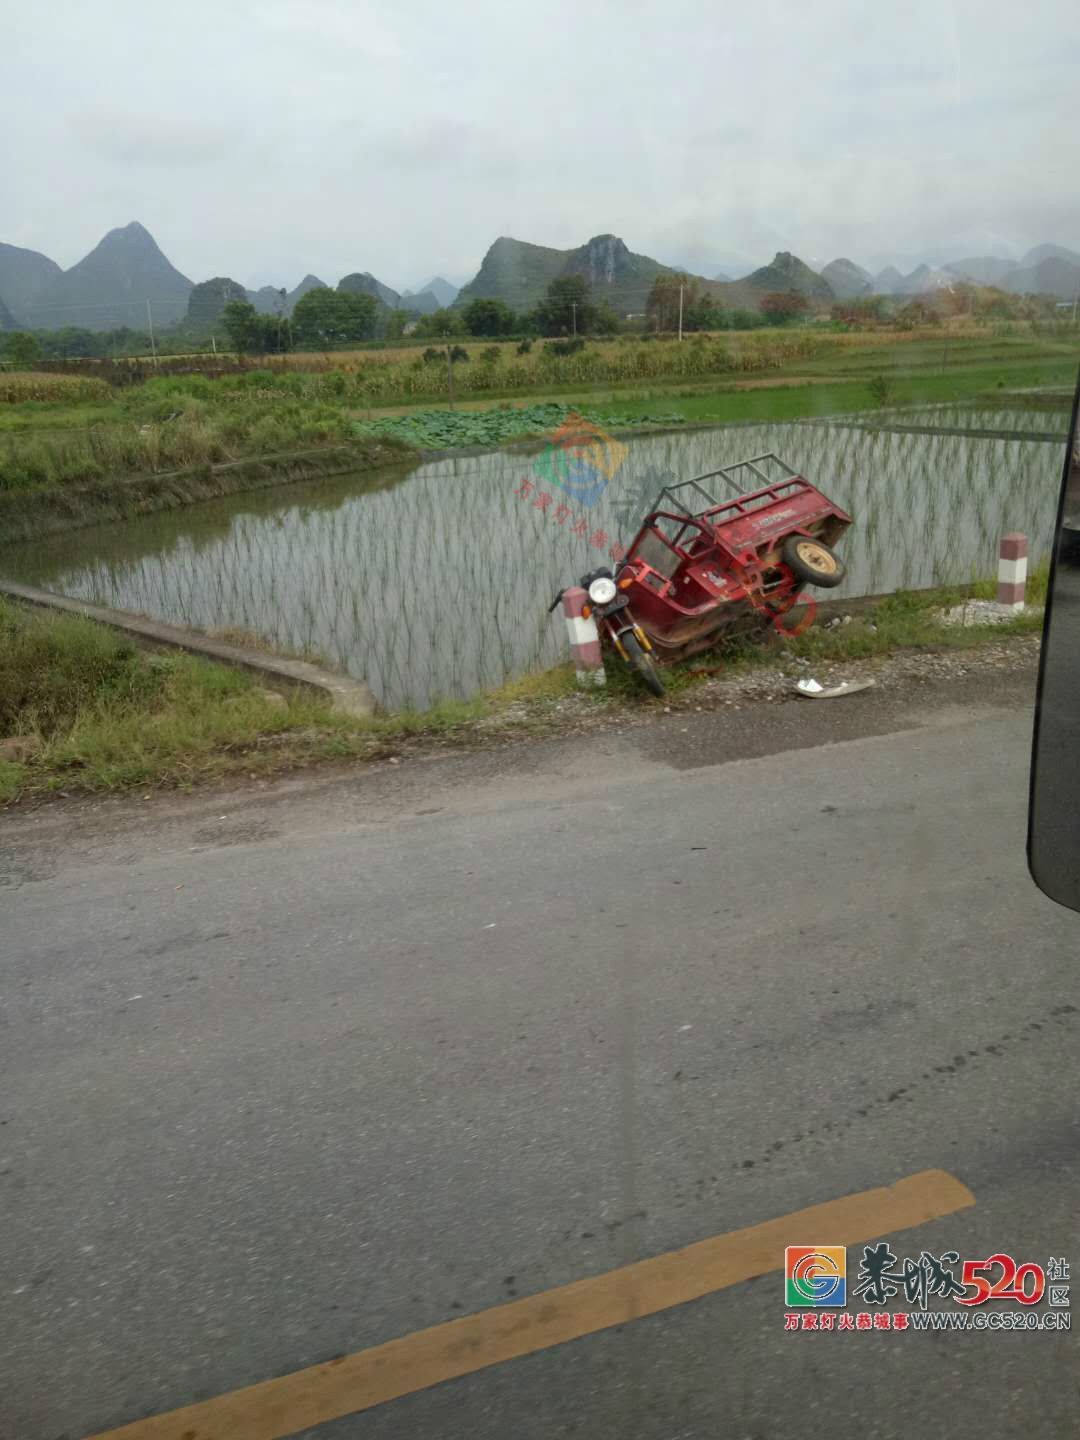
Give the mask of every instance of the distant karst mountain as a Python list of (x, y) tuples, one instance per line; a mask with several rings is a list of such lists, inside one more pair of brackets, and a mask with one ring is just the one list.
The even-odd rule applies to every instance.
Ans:
[(956, 283), (956, 277), (947, 270), (923, 264), (919, 266), (908, 275), (903, 277), (893, 290), (893, 294), (901, 296), (911, 296), (922, 295), (949, 288)]
[(398, 307), (400, 300), (399, 293), (377, 280), (370, 272), (356, 272), (345, 276), (339, 282), (337, 287), (339, 291), (354, 293), (366, 293), (371, 295), (382, 304), (391, 309)]
[[(150, 299), (155, 329), (193, 321), (243, 295), (262, 313), (289, 315), (302, 295), (327, 283), (310, 273), (288, 293), (272, 285), (245, 291), (232, 279), (220, 275), (196, 287), (169, 262), (145, 227), (136, 221), (109, 232), (88, 255), (66, 272), (43, 253), (0, 242), (0, 327), (50, 330), (71, 326), (103, 330), (125, 325), (144, 331)], [(757, 308), (766, 292), (798, 291), (819, 306), (869, 293), (906, 298), (967, 282), (998, 286), (1017, 294), (1051, 295), (1066, 303), (1080, 298), (1080, 251), (1049, 242), (1031, 248), (1019, 261), (992, 253), (938, 265), (925, 263), (905, 274), (892, 264), (873, 276), (848, 258), (837, 258), (818, 273), (791, 252), (778, 252), (771, 262), (741, 279), (691, 277), (702, 293), (724, 307)], [(354, 272), (341, 279), (338, 289), (371, 293), (382, 306), (426, 314), (449, 304), (460, 305), (477, 296), (501, 299), (519, 311), (533, 307), (556, 277), (579, 275), (588, 281), (596, 299), (610, 304), (618, 314), (641, 313), (656, 277), (683, 273), (650, 257), (631, 252), (621, 238), (607, 232), (566, 251), (500, 236), (489, 248), (475, 277), (459, 291), (442, 276), (435, 276), (420, 289), (399, 294), (368, 272)], [(948, 252), (921, 252), (929, 260)], [(718, 246), (715, 255), (735, 253)], [(905, 268), (922, 256), (908, 257)]]
[(713, 281), (701, 282), (703, 288), (714, 303), (723, 308), (736, 309), (758, 309), (766, 294), (796, 292), (817, 304), (828, 304), (835, 298), (827, 280), (790, 252), (777, 252), (770, 263), (755, 270), (743, 278), (729, 282)]
[(264, 314), (284, 314), (288, 296), (287, 288), (265, 285), (256, 290), (247, 290), (246, 297), (258, 312)]
[(423, 315), (431, 314), (438, 310), (446, 307), (432, 290), (426, 289), (419, 292), (404, 292), (400, 298), (399, 305), (401, 309)]
[(206, 328), (212, 326), (220, 317), (226, 305), (234, 301), (247, 301), (248, 293), (240, 283), (228, 277), (216, 277), (194, 285), (189, 295), (186, 316), (189, 325)]
[[(594, 293), (603, 296), (605, 291), (609, 292), (606, 298), (614, 302), (620, 296), (626, 296), (626, 308), (634, 308), (633, 303), (639, 294), (643, 304), (653, 283), (658, 275), (672, 273), (670, 268), (651, 258), (631, 252), (621, 239), (611, 233), (594, 237), (569, 255), (563, 272), (568, 275), (579, 275), (586, 279)], [(624, 308), (621, 301), (615, 308)]]
[(1063, 251), (1063, 247), (1039, 247), (1063, 253), (1046, 254), (1034, 265), (1023, 264), (1006, 277), (1003, 287), (1016, 294), (1041, 294), (1052, 295), (1063, 301), (1076, 301), (1080, 295), (1080, 256), (1075, 263), (1064, 257), (1073, 252)]
[(884, 295), (891, 295), (897, 292), (897, 287), (901, 285), (904, 277), (896, 267), (889, 265), (882, 270), (874, 277), (873, 284), (874, 293)]
[(1010, 274), (1019, 268), (1016, 261), (990, 256), (966, 258), (946, 264), (943, 268), (959, 280), (981, 285), (1002, 286)]
[(154, 322), (164, 327), (183, 318), (193, 283), (172, 266), (147, 230), (137, 221), (110, 231), (88, 255), (67, 271), (54, 276), (29, 305), (24, 305), (16, 312), (20, 321), (32, 328), (60, 328), (74, 325), (94, 331), (126, 326), (143, 329), (147, 323), (147, 301), (152, 302)]
[(820, 273), (827, 282), (832, 292), (838, 299), (847, 300), (870, 294), (874, 287), (874, 280), (870, 273), (849, 259), (838, 258), (825, 265)]
[(293, 309), (298, 300), (312, 289), (329, 288), (324, 281), (309, 273), (301, 281), (294, 289), (287, 293), (284, 314), (291, 315)]
[(499, 237), (489, 249), (475, 278), (461, 289), (455, 303), (460, 306), (475, 298), (501, 299), (517, 311), (529, 309), (542, 299), (550, 282), (563, 276), (580, 275), (588, 281), (595, 299), (608, 302), (619, 313), (643, 311), (652, 283), (658, 275), (675, 273), (652, 258), (632, 253), (619, 237), (603, 233), (574, 249), (562, 250), (535, 245), (508, 237)]
[(1046, 244), (1034, 248), (1018, 262), (1003, 257), (981, 256), (951, 262), (939, 268), (924, 263), (905, 276), (892, 265), (873, 278), (874, 293), (905, 297), (931, 294), (959, 283), (993, 286), (1018, 294), (1052, 295), (1063, 301), (1075, 300), (1080, 293), (1080, 254), (1058, 245)]
[(0, 299), (12, 316), (21, 321), (44, 291), (63, 274), (61, 267), (44, 254), (17, 246), (0, 243)]
[(414, 309), (421, 308), (416, 302), (422, 295), (429, 294), (436, 300), (436, 308), (446, 308), (453, 305), (459, 292), (458, 288), (439, 275), (414, 290), (403, 292), (401, 299), (403, 308)]
[(772, 262), (758, 269), (737, 284), (764, 292), (799, 293), (810, 299), (830, 300), (834, 297), (829, 282), (790, 252), (777, 252)]
[[(246, 297), (259, 313), (291, 315), (296, 303), (310, 290), (320, 288), (334, 288), (310, 272), (295, 288), (287, 292), (280, 288), (272, 286), (263, 286), (258, 291), (247, 290)], [(371, 294), (378, 301), (389, 308), (395, 308), (400, 301), (396, 291), (383, 284), (368, 272), (354, 272), (342, 278), (336, 287), (340, 291)]]
[(537, 245), (507, 237), (500, 237), (488, 248), (477, 275), (459, 291), (455, 304), (460, 306), (475, 298), (501, 299), (516, 310), (525, 310), (536, 304), (543, 296), (549, 283), (562, 273), (570, 252)]
[(1075, 251), (1059, 245), (1047, 243), (1034, 247), (1023, 256), (1019, 263), (1019, 269), (1030, 269), (1036, 267), (1043, 261), (1049, 259), (1061, 259), (1080, 268), (1080, 252)]

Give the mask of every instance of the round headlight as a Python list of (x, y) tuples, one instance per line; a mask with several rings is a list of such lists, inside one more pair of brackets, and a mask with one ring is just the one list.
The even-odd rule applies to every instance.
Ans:
[(588, 588), (588, 595), (594, 605), (604, 606), (610, 603), (615, 597), (618, 590), (615, 583), (610, 577), (598, 577), (591, 582)]

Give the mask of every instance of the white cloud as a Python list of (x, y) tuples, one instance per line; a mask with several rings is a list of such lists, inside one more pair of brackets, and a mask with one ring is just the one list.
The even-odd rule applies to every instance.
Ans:
[(236, 139), (224, 126), (176, 116), (166, 116), (147, 125), (132, 126), (130, 116), (116, 110), (90, 109), (69, 116), (71, 132), (83, 143), (98, 149), (103, 160), (124, 166), (131, 165), (194, 166), (222, 160), (234, 147)]
[(406, 51), (391, 21), (397, 7), (354, 3), (349, 0), (258, 0), (247, 8), (253, 26), (286, 34), (303, 47), (322, 44), (360, 53), (380, 61), (397, 61), (406, 58)]
[(814, 8), (770, 0), (733, 12), (699, 0), (543, 0), (524, 8), (490, 0), (412, 0), (406, 5), (360, 0), (192, 0), (182, 9), (147, 6), (143, 0), (54, 0), (7, 16), (0, 122), (21, 141), (6, 154), (4, 239), (35, 246), (69, 265), (114, 225), (139, 217), (184, 273), (293, 284), (308, 269), (331, 279), (366, 268), (395, 286), (441, 271), (471, 272), (499, 233), (563, 247), (612, 229), (635, 250), (680, 259), (762, 262), (778, 247), (827, 258), (920, 255), (995, 236), (1021, 250), (1044, 239), (1080, 247), (1080, 216), (1073, 158), (1080, 117), (1074, 0), (1032, 0), (1005, 13), (978, 0), (923, 0), (871, 10), (853, 0), (823, 0)]

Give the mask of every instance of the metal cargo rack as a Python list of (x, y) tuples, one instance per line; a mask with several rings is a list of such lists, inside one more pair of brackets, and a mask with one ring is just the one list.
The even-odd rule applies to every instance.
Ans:
[[(763, 487), (774, 488), (801, 478), (792, 467), (773, 452), (768, 452), (661, 489), (651, 508), (650, 513), (672, 509), (693, 518), (722, 505), (724, 501), (716, 497), (703, 483), (721, 478), (739, 495), (747, 493), (742, 487), (746, 484), (745, 476), (740, 477), (739, 472), (749, 472)], [(696, 510), (690, 507), (681, 496), (686, 491), (690, 499), (702, 500), (706, 503)], [(767, 469), (774, 466), (772, 475)]]

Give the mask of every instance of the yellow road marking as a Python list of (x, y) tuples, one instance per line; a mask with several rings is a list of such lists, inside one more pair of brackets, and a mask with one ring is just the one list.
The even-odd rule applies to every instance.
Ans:
[(691, 1301), (782, 1267), (785, 1246), (804, 1244), (856, 1244), (929, 1221), (975, 1204), (974, 1195), (946, 1171), (928, 1170), (905, 1178), (892, 1185), (841, 1198), (446, 1323), (206, 1401), (101, 1433), (90, 1440), (275, 1440), (473, 1372)]

